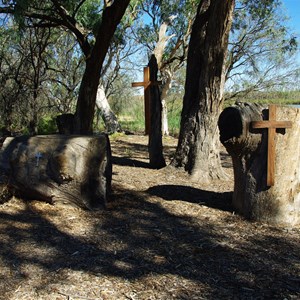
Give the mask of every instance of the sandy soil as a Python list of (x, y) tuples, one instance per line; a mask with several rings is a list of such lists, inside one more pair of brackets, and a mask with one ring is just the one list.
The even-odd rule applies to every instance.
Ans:
[[(0, 299), (169, 299), (300, 299), (300, 228), (277, 228), (244, 220), (233, 211), (230, 202), (233, 185), (230, 158), (222, 153), (223, 165), (229, 175), (228, 181), (217, 181), (207, 187), (194, 182), (183, 172), (170, 169), (154, 170), (149, 169), (147, 155), (147, 138), (139, 135), (118, 136), (112, 140), (113, 160), (113, 193), (106, 210), (91, 212), (60, 204), (55, 206), (36, 201), (26, 202), (15, 198), (0, 206)], [(166, 161), (170, 161), (177, 140), (167, 137), (164, 141)]]

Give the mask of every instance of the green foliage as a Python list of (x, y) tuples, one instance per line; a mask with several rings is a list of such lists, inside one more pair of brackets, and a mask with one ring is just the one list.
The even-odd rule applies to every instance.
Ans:
[(135, 96), (130, 99), (128, 99), (127, 103), (128, 104), (123, 106), (123, 107), (119, 112), (119, 120), (121, 124), (122, 129), (137, 132), (143, 132), (145, 126), (144, 107), (144, 101), (142, 96)]
[(180, 123), (181, 117), (182, 105), (183, 93), (179, 91), (173, 91), (167, 98), (168, 115), (168, 119), (169, 131), (170, 135), (177, 136), (179, 133)]
[(225, 105), (226, 107), (232, 105), (233, 105), (236, 100), (244, 102), (260, 103), (264, 104), (268, 104), (273, 103), (281, 105), (300, 105), (300, 90), (282, 91), (275, 91), (269, 90), (271, 91), (260, 92), (262, 91), (255, 91), (251, 92), (244, 96), (240, 98), (232, 99), (228, 101), (225, 101)]
[(179, 39), (183, 39), (187, 32), (187, 28), (190, 20), (193, 20), (198, 4), (200, 0), (189, 0), (185, 1), (181, 0), (159, 0), (155, 1), (147, 0), (143, 2), (141, 13), (144, 21), (140, 23), (137, 29), (137, 35), (139, 38), (139, 42), (146, 46), (151, 51), (153, 50), (156, 44), (158, 36), (158, 32), (160, 25), (165, 21), (168, 25), (167, 35), (172, 37), (170, 38), (167, 45), (167, 50), (165, 54), (165, 59), (168, 59)]
[(41, 118), (38, 123), (38, 134), (52, 134), (57, 133), (58, 130), (57, 127), (55, 118), (50, 116), (46, 116), (46, 117)]
[[(16, 62), (27, 62), (26, 57), (20, 55), (29, 44), (28, 32), (24, 26), (22, 40), (10, 19), (5, 25), (0, 27), (0, 72), (0, 111), (1, 121), (6, 123), (17, 129), (21, 128), (29, 121), (32, 108), (38, 112), (38, 120), (48, 111), (52, 114), (56, 112), (73, 112), (83, 71), (84, 63), (83, 56), (73, 37), (65, 31), (51, 30), (51, 39), (42, 60), (47, 63), (47, 70), (38, 89), (39, 93), (38, 102), (29, 105), (33, 89), (28, 79), (34, 72), (28, 63), (19, 66)], [(116, 32), (102, 72), (101, 83), (105, 86), (113, 110), (120, 116), (123, 128), (127, 129), (143, 131), (144, 125), (143, 99), (137, 100), (125, 87), (131, 80), (128, 65), (120, 63), (121, 57), (133, 54), (136, 61), (137, 46), (145, 45), (150, 53), (157, 43), (159, 26), (164, 22), (168, 23), (167, 35), (170, 37), (163, 58), (163, 63), (184, 57), (187, 44), (176, 50), (176, 55), (171, 59), (175, 45), (185, 37), (188, 43), (188, 23), (193, 19), (200, 0), (131, 0), (129, 8)], [(284, 67), (283, 62), (296, 51), (298, 46), (296, 38), (285, 25), (286, 18), (281, 11), (281, 0), (237, 0), (235, 15), (231, 36), (230, 52), (236, 54), (233, 60), (233, 67), (229, 67), (230, 91), (250, 90), (254, 83), (265, 83), (262, 89), (269, 90), (274, 79), (270, 78), (270, 73), (280, 75), (279, 67)], [(104, 5), (102, 0), (58, 0), (84, 30), (89, 42), (93, 40), (99, 26)], [(50, 16), (59, 17), (54, 8), (53, 1), (23, 0), (3, 0), (1, 6), (5, 5), (16, 8), (15, 18), (21, 25), (25, 25), (24, 12), (46, 13)], [(168, 101), (170, 131), (178, 131), (180, 118), (182, 95), (175, 97), (171, 92)], [(40, 132), (49, 132), (53, 129), (50, 120), (41, 118)], [(139, 43), (134, 50), (130, 50), (133, 34), (127, 35), (130, 27), (138, 37)], [(183, 88), (185, 75), (181, 74), (173, 80)], [(253, 99), (262, 98), (262, 94), (257, 94)], [(138, 15), (138, 23), (133, 23)], [(276, 76), (276, 83), (281, 80)], [(284, 77), (291, 80), (292, 76)], [(27, 23), (32, 24), (32, 18)], [(121, 79), (115, 80), (118, 75)], [(9, 117), (6, 121), (5, 116)]]
[(247, 0), (237, 0), (236, 5), (235, 14), (230, 37), (229, 50), (227, 65), (226, 85), (228, 90), (237, 93), (247, 93), (253, 90), (268, 90), (273, 87), (287, 86), (297, 75), (297, 67), (292, 60), (292, 57), (295, 53), (298, 47), (297, 41), (295, 36), (286, 25), (287, 18), (283, 12), (280, 0), (267, 0), (263, 1)]
[[(99, 0), (88, 0), (84, 2), (84, 3), (80, 8), (77, 13), (77, 19), (83, 27), (90, 31), (95, 35), (96, 35), (99, 26), (101, 21), (101, 16), (100, 12), (103, 8), (103, 1)], [(79, 1), (75, 1), (77, 5), (72, 5), (75, 7), (70, 11), (74, 11), (74, 10), (78, 5)]]
[[(128, 105), (124, 105), (120, 111), (118, 112), (119, 118), (120, 123), (123, 130), (128, 130), (134, 132), (138, 132), (143, 133), (145, 129), (144, 103), (143, 97), (141, 96), (134, 96), (128, 103)], [(176, 136), (179, 132), (181, 113), (182, 105), (182, 101), (181, 94), (173, 93), (167, 98), (168, 108), (168, 116), (169, 130), (170, 134)]]

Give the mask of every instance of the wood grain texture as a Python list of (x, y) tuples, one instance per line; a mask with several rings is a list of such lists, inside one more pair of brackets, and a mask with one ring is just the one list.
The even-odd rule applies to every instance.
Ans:
[(257, 121), (251, 123), (253, 129), (268, 129), (268, 141), (267, 164), (267, 186), (273, 186), (275, 182), (275, 169), (276, 147), (276, 129), (283, 128), (292, 128), (292, 122), (288, 121), (276, 121), (276, 105), (272, 104), (269, 107), (269, 120)]

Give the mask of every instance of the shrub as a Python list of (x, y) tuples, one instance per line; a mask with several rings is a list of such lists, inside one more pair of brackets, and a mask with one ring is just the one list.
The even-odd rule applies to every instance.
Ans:
[(46, 116), (46, 117), (41, 118), (38, 124), (38, 134), (52, 134), (57, 133), (58, 130), (57, 127), (55, 118), (50, 116)]

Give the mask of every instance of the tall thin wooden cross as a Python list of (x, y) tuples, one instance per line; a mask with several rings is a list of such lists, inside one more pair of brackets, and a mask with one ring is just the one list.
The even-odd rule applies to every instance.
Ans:
[(276, 159), (275, 145), (276, 129), (279, 128), (291, 128), (292, 126), (292, 122), (288, 121), (276, 121), (276, 105), (272, 104), (273, 105), (269, 105), (269, 120), (259, 121), (255, 121), (251, 122), (252, 128), (267, 128), (268, 130), (268, 150), (267, 155), (268, 153), (267, 162), (267, 186), (273, 186), (275, 181), (274, 179), (275, 169), (275, 157)]
[(150, 68), (148, 67), (144, 67), (144, 81), (142, 82), (136, 82), (132, 83), (132, 87), (144, 87), (144, 96), (145, 116), (145, 135), (150, 134), (150, 124), (151, 120), (150, 105), (151, 97), (150, 90), (150, 86), (153, 86), (161, 84), (161, 81), (151, 81), (150, 76)]

